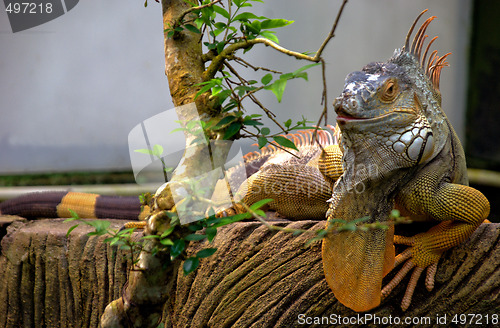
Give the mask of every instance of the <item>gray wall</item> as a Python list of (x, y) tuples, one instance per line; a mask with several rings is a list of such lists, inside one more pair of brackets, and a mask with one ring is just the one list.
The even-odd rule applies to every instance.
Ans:
[[(160, 5), (151, 0), (147, 8), (143, 7), (143, 0), (117, 1), (93, 1), (81, 1), (74, 9), (57, 19), (29, 30), (12, 34), (5, 11), (0, 11), (0, 174), (27, 172), (130, 169), (128, 134), (137, 124), (172, 107), (164, 71), (162, 21)], [(347, 6), (334, 39), (328, 45), (325, 54), (328, 66), (328, 105), (341, 92), (345, 75), (372, 61), (384, 61), (392, 55), (394, 49), (402, 46), (407, 30), (418, 13), (426, 7), (439, 18), (431, 24), (428, 34), (441, 36), (435, 44), (440, 53), (453, 52), (449, 60), (451, 67), (444, 70), (442, 76), (442, 91), (445, 110), (461, 139), (464, 135), (464, 119), (467, 53), (471, 11), (471, 0), (416, 1), (412, 0), (351, 0)], [(277, 32), (282, 46), (299, 51), (315, 51), (329, 31), (341, 2), (340, 0), (268, 0), (265, 5), (256, 4), (256, 9), (266, 16), (295, 20), (294, 24)], [(263, 96), (264, 102), (279, 115), (281, 122), (291, 116), (298, 120), (303, 115), (315, 122), (322, 109), (320, 69), (314, 68), (309, 71), (309, 82), (298, 80), (289, 83), (282, 103), (278, 104), (271, 93)], [(290, 72), (306, 64), (285, 56), (265, 47), (256, 47), (249, 60), (257, 66), (264, 66)], [(260, 78), (260, 74), (249, 72), (250, 78)], [(330, 114), (330, 123), (334, 123), (334, 115)]]

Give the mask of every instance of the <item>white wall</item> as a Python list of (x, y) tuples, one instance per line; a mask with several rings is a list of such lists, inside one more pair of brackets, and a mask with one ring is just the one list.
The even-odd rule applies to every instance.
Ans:
[[(57, 19), (29, 30), (12, 34), (5, 11), (0, 11), (0, 174), (26, 172), (131, 169), (127, 140), (129, 131), (142, 121), (172, 107), (164, 71), (162, 20), (160, 5), (151, 0), (147, 8), (143, 7), (144, 0), (112, 1), (79, 1), (74, 9)], [(435, 44), (440, 53), (453, 52), (449, 60), (451, 67), (444, 70), (442, 76), (442, 91), (445, 110), (460, 137), (464, 137), (464, 119), (467, 51), (471, 12), (471, 0), (421, 0), (350, 0), (346, 8), (335, 37), (326, 48), (329, 106), (342, 89), (344, 77), (351, 71), (358, 70), (371, 61), (384, 61), (392, 55), (394, 48), (401, 47), (408, 29), (416, 16), (423, 8), (430, 8), (429, 14), (439, 16), (429, 27), (428, 34), (441, 36)], [(296, 20), (291, 26), (277, 32), (282, 46), (298, 51), (315, 51), (329, 31), (341, 2), (340, 0), (268, 0), (265, 5), (256, 5), (257, 10), (266, 16)], [(319, 67), (309, 71), (309, 83), (299, 80), (290, 82), (282, 103), (278, 104), (271, 92), (262, 98), (278, 115), (282, 122), (291, 115), (297, 119), (304, 115), (315, 122), (322, 109), (320, 102), (322, 86)], [(264, 47), (255, 47), (249, 60), (257, 66), (265, 66), (288, 72), (307, 64), (284, 56)], [(333, 111), (329, 120), (334, 123)], [(260, 74), (249, 73), (260, 79)]]

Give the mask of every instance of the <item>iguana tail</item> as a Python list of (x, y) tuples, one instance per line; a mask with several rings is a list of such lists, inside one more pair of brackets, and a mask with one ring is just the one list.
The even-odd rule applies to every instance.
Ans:
[(107, 196), (89, 193), (67, 192), (41, 192), (29, 193), (0, 203), (0, 214), (5, 215), (17, 215), (28, 218), (44, 217), (45, 218), (64, 218), (71, 217), (70, 209), (75, 212), (82, 218), (99, 218), (114, 219), (137, 220), (145, 210), (142, 209), (140, 201), (137, 196)]

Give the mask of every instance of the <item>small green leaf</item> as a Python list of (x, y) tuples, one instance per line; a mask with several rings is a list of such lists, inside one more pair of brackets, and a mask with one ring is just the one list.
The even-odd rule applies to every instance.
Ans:
[(69, 209), (69, 211), (73, 219), (77, 220), (81, 220), (80, 219), (79, 215), (74, 211), (75, 210)]
[(181, 254), (184, 251), (185, 247), (185, 241), (182, 239), (178, 239), (174, 241), (172, 247), (171, 245), (170, 251), (171, 257), (175, 258)]
[(273, 82), (273, 84), (266, 86), (266, 89), (268, 89), (272, 91), (275, 95), (279, 103), (280, 102), (281, 102), (284, 91), (286, 87), (287, 81), (287, 79), (285, 78), (281, 78)]
[(259, 149), (265, 146), (268, 142), (267, 138), (263, 137), (258, 137), (258, 145)]
[(219, 129), (227, 125), (237, 119), (237, 117), (232, 115), (229, 115), (224, 117), (212, 128), (215, 130)]
[(183, 267), (184, 275), (187, 275), (195, 270), (199, 265), (199, 259), (196, 257), (191, 257), (187, 259), (186, 259), (183, 265)]
[(279, 44), (279, 40), (275, 34), (274, 32), (270, 31), (261, 31), (260, 34), (263, 37), (277, 44)]
[(223, 138), (224, 140), (228, 140), (241, 130), (241, 123), (237, 121), (235, 121), (228, 126), (226, 130)]
[(273, 201), (273, 199), (262, 199), (251, 205), (250, 208), (255, 211), (259, 209), (263, 206)]
[(153, 151), (149, 149), (138, 149), (134, 150), (134, 152), (146, 154), (151, 155), (153, 154)]
[(270, 129), (266, 127), (265, 127), (261, 129), (261, 134), (265, 136), (270, 134)]
[(189, 24), (185, 24), (184, 27), (188, 30), (192, 32), (197, 34), (201, 34), (201, 32), (196, 26)]
[(244, 12), (240, 14), (238, 14), (235, 18), (234, 16), (233, 21), (247, 21), (251, 19), (260, 19), (260, 17), (250, 12)]
[(320, 65), (320, 63), (312, 63), (314, 64), (309, 64), (302, 67), (293, 72), (294, 75), (297, 75), (303, 71), (313, 67), (316, 66)]
[(213, 225), (213, 227), (217, 228), (223, 226), (246, 219), (248, 219), (252, 217), (251, 213), (247, 213), (249, 212), (245, 213), (242, 213), (227, 217), (220, 219), (222, 220), (218, 223)]
[[(210, 243), (213, 240), (217, 233), (217, 228), (213, 227), (207, 227), (205, 231), (205, 232), (207, 236), (207, 239)], [(219, 221), (215, 222), (214, 225), (218, 224), (221, 220), (219, 218)]]
[(266, 74), (263, 78), (262, 76), (261, 82), (263, 85), (267, 85), (273, 78), (273, 75), (270, 73)]
[(284, 19), (266, 19), (268, 20), (263, 20), (261, 23), (261, 28), (264, 29), (269, 29), (283, 27), (291, 24), (295, 21), (291, 21)]
[(161, 236), (159, 237), (164, 238), (168, 236), (174, 231), (175, 227), (176, 226), (172, 226), (168, 228), (161, 234)]
[[(70, 233), (76, 228), (80, 225), (79, 224), (75, 224), (77, 225), (74, 225), (68, 229), (67, 234), (66, 232), (66, 237), (69, 237)], [(63, 221), (65, 222), (68, 220)]]
[(294, 142), (287, 138), (282, 136), (274, 136), (273, 138), (275, 142), (284, 147), (290, 148), (296, 150), (298, 150), (294, 143)]
[(162, 245), (169, 246), (173, 246), (174, 244), (174, 243), (171, 239), (167, 238), (163, 238), (165, 239), (161, 239), (160, 242)]
[(197, 251), (196, 257), (201, 258), (205, 258), (213, 255), (217, 250), (216, 248), (206, 248), (208, 249), (204, 249), (198, 252)]
[(196, 234), (190, 234), (186, 236), (185, 235), (184, 240), (191, 241), (200, 241), (205, 239), (206, 237), (206, 235)]
[(290, 128), (291, 124), (292, 124), (292, 120), (290, 119), (289, 119), (285, 122), (284, 123), (284, 124), (286, 128)]
[(230, 19), (230, 16), (228, 12), (223, 8), (219, 6), (215, 5), (213, 7), (214, 11), (222, 16), (227, 19)]

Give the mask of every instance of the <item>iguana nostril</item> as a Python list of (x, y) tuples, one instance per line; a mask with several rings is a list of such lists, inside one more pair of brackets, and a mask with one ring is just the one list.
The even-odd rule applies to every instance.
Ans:
[(339, 109), (342, 105), (342, 98), (340, 97), (338, 97), (334, 99), (333, 106), (335, 110)]
[(352, 109), (356, 109), (358, 105), (357, 101), (356, 101), (353, 97), (350, 101), (349, 107)]

